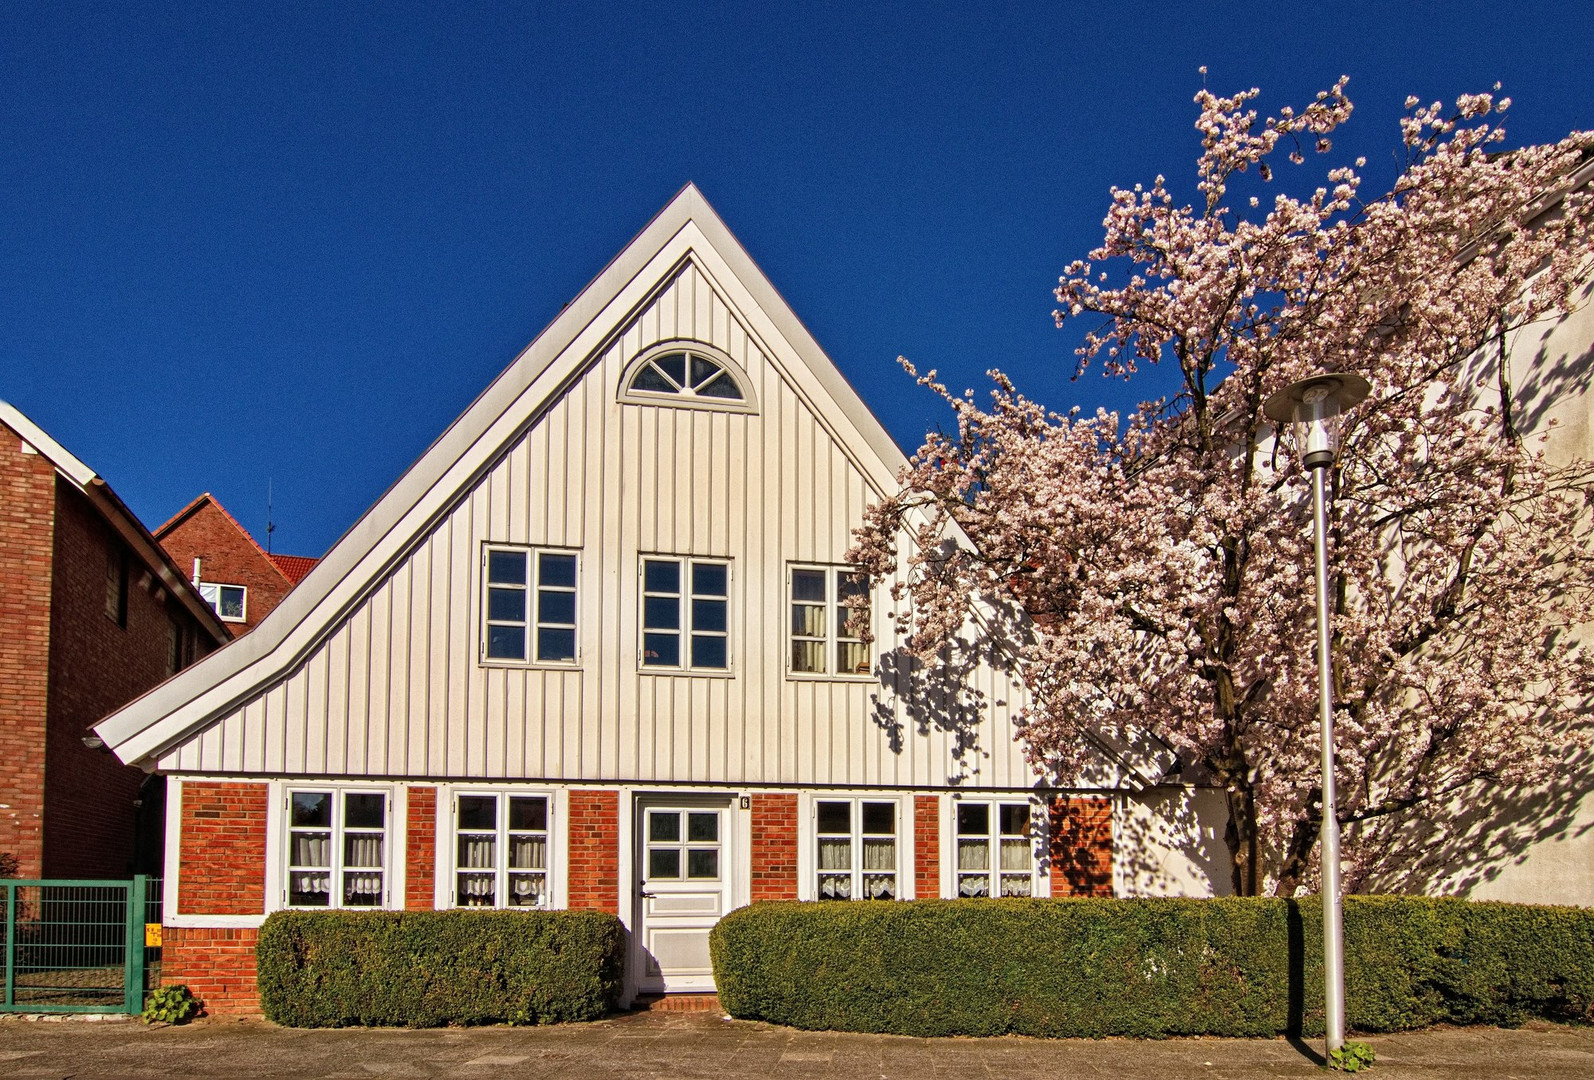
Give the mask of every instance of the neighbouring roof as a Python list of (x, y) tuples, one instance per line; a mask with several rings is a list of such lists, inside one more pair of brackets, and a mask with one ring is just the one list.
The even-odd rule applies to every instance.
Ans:
[(273, 554), (264, 550), (250, 532), (208, 491), (193, 500), (154, 531), (155, 538), (161, 542), (178, 526), (191, 517), (207, 504), (223, 515), (226, 519), (248, 543), (284, 577), (290, 586), (297, 586), (320, 560), (314, 557)]
[(296, 585), (300, 583), (318, 563), (319, 559), (312, 557), (285, 555), (270, 553), (267, 558), (286, 576), (291, 584)]
[(12, 405), (0, 399), (0, 420), (54, 466), (58, 475), (69, 481), (81, 491), (106, 521), (143, 563), (158, 576), (163, 586), (211, 635), (218, 645), (232, 640), (231, 633), (151, 533), (104, 480)]

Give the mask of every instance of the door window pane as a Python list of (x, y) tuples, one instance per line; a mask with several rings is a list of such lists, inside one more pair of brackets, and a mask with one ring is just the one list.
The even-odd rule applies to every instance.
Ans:
[(697, 879), (711, 879), (718, 878), (719, 874), (718, 864), (719, 854), (718, 849), (689, 849), (687, 855), (688, 878)]
[(676, 848), (651, 848), (649, 852), (649, 878), (680, 878), (680, 850)]
[(688, 815), (688, 840), (695, 842), (718, 842), (719, 814), (715, 812), (693, 812)]

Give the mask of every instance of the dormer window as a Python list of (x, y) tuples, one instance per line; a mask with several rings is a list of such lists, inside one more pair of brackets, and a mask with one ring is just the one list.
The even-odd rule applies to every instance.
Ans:
[(744, 409), (750, 404), (748, 395), (728, 358), (717, 357), (707, 348), (673, 344), (659, 347), (645, 355), (634, 364), (622, 384), (622, 398), (636, 403), (663, 404), (703, 407), (727, 407)]

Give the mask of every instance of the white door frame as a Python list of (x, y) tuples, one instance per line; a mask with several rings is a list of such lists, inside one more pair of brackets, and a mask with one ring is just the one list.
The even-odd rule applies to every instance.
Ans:
[(622, 862), (622, 910), (630, 933), (626, 977), (628, 996), (639, 994), (713, 992), (715, 988), (712, 973), (672, 977), (648, 975), (643, 951), (648, 934), (648, 907), (658, 896), (648, 896), (645, 871), (646, 831), (644, 816), (647, 808), (671, 807), (713, 809), (720, 812), (720, 902), (718, 913), (705, 924), (748, 902), (749, 886), (750, 815), (743, 810), (738, 792), (707, 789), (633, 789), (625, 792)]

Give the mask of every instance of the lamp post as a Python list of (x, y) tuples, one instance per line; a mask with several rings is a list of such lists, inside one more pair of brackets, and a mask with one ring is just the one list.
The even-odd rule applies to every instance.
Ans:
[(1325, 374), (1295, 382), (1269, 398), (1263, 412), (1282, 431), (1288, 429), (1304, 469), (1311, 473), (1314, 533), (1317, 613), (1317, 652), (1321, 738), (1322, 795), (1321, 860), (1324, 938), (1326, 1046), (1330, 1054), (1344, 1045), (1345, 1018), (1340, 849), (1335, 786), (1326, 532), (1325, 477), (1339, 450), (1341, 417), (1346, 410), (1363, 400), (1371, 390), (1367, 381), (1353, 374)]

